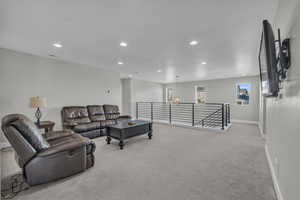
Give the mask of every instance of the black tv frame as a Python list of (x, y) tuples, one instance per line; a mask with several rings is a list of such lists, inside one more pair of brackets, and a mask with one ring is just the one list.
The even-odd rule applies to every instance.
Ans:
[[(263, 43), (264, 41), (265, 52), (265, 56), (267, 67), (267, 71), (269, 86), (269, 94), (263, 94), (263, 96), (270, 97), (277, 97), (280, 89), (280, 83), (287, 78), (287, 72), (290, 67), (291, 63), (290, 46), (290, 39), (288, 38), (284, 39), (281, 43), (281, 38), (280, 29), (278, 29), (278, 38), (276, 41), (274, 35), (272, 28), (270, 24), (267, 20), (263, 20), (263, 29), (261, 37), (258, 61), (259, 59), (260, 79), (262, 84), (262, 69), (261, 56)], [(276, 51), (276, 44), (278, 44), (278, 51)]]
[[(267, 68), (267, 77), (269, 85), (269, 89), (268, 93), (264, 93), (263, 96), (270, 97), (276, 97), (278, 96), (279, 88), (279, 78), (277, 68), (277, 63), (278, 63), (277, 59), (275, 43), (276, 43), (272, 28), (268, 21), (264, 19), (263, 24), (263, 31), (261, 37), (260, 47), (259, 54), (259, 64), (260, 74), (261, 84), (263, 80), (262, 78), (261, 55), (262, 51), (265, 51), (265, 56)], [(264, 43), (265, 50), (262, 49), (263, 45), (263, 41)]]

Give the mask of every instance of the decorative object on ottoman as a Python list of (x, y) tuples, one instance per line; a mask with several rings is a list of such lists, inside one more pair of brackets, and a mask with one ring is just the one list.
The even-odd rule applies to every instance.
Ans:
[(46, 98), (41, 97), (37, 96), (38, 97), (31, 97), (30, 100), (30, 107), (33, 108), (37, 108), (35, 115), (36, 119), (37, 117), (37, 122), (36, 122), (39, 126), (40, 122), (40, 120), (42, 116), (42, 112), (41, 112), (40, 108), (47, 107), (47, 102)]
[(130, 126), (137, 124), (135, 122), (131, 121), (127, 123), (129, 124), (127, 125), (131, 125)]

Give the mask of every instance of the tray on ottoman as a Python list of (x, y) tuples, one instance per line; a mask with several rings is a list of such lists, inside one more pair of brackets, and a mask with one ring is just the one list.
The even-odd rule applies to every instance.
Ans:
[(131, 121), (127, 121), (119, 122), (116, 124), (112, 125), (108, 125), (108, 129), (106, 141), (107, 141), (107, 144), (110, 144), (111, 138), (113, 138), (119, 140), (119, 144), (121, 150), (124, 146), (124, 140), (125, 140), (132, 137), (142, 135), (147, 133), (150, 140), (152, 137), (152, 122), (139, 120), (133, 120)]

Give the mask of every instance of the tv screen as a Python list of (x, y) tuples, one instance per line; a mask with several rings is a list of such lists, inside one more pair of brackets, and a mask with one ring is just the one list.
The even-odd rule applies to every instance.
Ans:
[(274, 96), (274, 97), (278, 95), (279, 89), (279, 79), (277, 69), (277, 65), (276, 52), (275, 41), (273, 31), (271, 26), (267, 20), (264, 20), (263, 23), (263, 32), (262, 32), (260, 48), (259, 55), (259, 63), (260, 71), (261, 87), (262, 95), (267, 97)]

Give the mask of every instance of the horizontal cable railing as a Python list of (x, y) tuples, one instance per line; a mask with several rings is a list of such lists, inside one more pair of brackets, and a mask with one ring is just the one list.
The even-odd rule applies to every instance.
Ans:
[(156, 102), (136, 102), (136, 119), (144, 119), (153, 121), (162, 122), (173, 124), (179, 124), (197, 127), (222, 128), (221, 129), (226, 128), (230, 123), (230, 105), (221, 103), (207, 103), (203, 104), (187, 103), (180, 103), (172, 104), (174, 103)]

